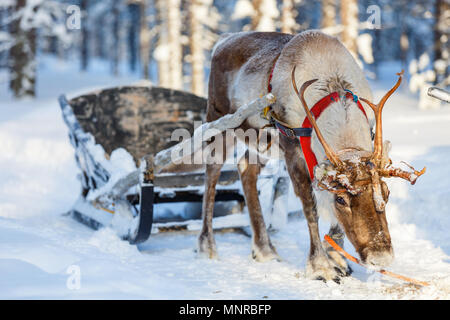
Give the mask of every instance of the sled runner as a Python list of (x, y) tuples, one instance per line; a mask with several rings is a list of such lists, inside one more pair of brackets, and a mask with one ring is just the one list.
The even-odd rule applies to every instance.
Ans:
[[(171, 141), (171, 134), (176, 129), (185, 129), (192, 135), (194, 128), (194, 121), (203, 121), (206, 108), (206, 99), (185, 92), (154, 87), (118, 87), (84, 95), (68, 100), (64, 95), (59, 98), (63, 118), (69, 129), (69, 135), (71, 143), (75, 149), (75, 158), (80, 171), (79, 177), (82, 188), (80, 195), (69, 214), (78, 221), (94, 229), (109, 225), (123, 238), (134, 244), (146, 241), (152, 232), (161, 232), (169, 230), (194, 230), (200, 227), (201, 204), (204, 181), (203, 169), (179, 173), (156, 173), (150, 181), (146, 176), (145, 158), (176, 145), (179, 141)], [(225, 166), (220, 177), (216, 194), (215, 221), (215, 228), (231, 228), (248, 226), (248, 216), (243, 214), (244, 198), (241, 191), (238, 172), (234, 167)], [(280, 189), (285, 187), (286, 179), (273, 175), (267, 175), (262, 179)], [(272, 203), (276, 195), (274, 190), (269, 197)]]

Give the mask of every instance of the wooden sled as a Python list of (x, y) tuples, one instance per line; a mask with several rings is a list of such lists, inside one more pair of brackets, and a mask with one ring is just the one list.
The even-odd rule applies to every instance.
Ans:
[[(75, 149), (75, 156), (77, 164), (80, 169), (81, 193), (78, 199), (70, 211), (70, 215), (78, 221), (96, 230), (104, 226), (112, 227), (122, 238), (134, 244), (146, 241), (151, 233), (172, 230), (197, 230), (201, 224), (200, 217), (204, 177), (203, 170), (183, 173), (169, 173), (155, 174), (151, 182), (145, 179), (144, 157), (154, 155), (175, 145), (178, 141), (171, 141), (171, 135), (174, 129), (186, 129), (192, 134), (194, 130), (194, 121), (203, 121), (206, 108), (206, 99), (185, 92), (155, 87), (118, 87), (99, 91), (67, 100), (64, 95), (59, 98), (63, 118), (69, 129), (69, 135), (71, 143)], [(244, 200), (237, 170), (233, 167), (224, 167), (217, 186), (214, 228), (229, 228), (244, 227), (248, 225), (248, 216), (243, 214)], [(271, 203), (275, 201), (276, 189), (285, 188), (286, 179), (273, 175), (267, 175), (260, 180), (266, 179), (272, 187)], [(184, 215), (176, 210), (190, 212)], [(171, 209), (170, 214), (165, 214), (167, 208)]]

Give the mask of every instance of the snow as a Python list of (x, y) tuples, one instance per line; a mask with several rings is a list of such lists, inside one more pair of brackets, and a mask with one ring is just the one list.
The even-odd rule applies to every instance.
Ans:
[[(219, 260), (197, 259), (194, 250), (197, 240), (197, 231), (169, 232), (153, 234), (146, 243), (134, 247), (121, 239), (110, 229), (91, 230), (64, 215), (77, 200), (80, 190), (73, 148), (70, 144), (56, 97), (63, 92), (70, 97), (99, 88), (134, 83), (134, 78), (110, 78), (107, 66), (95, 65), (90, 73), (77, 73), (78, 66), (45, 59), (39, 68), (38, 89), (39, 97), (35, 100), (13, 101), (7, 93), (7, 83), (0, 87), (0, 248), (0, 299), (266, 299), (450, 299), (450, 287), (450, 169), (446, 161), (450, 156), (450, 108), (423, 111), (417, 108), (417, 98), (408, 93), (405, 84), (389, 99), (384, 112), (384, 137), (392, 141), (391, 156), (397, 166), (402, 159), (418, 168), (427, 167), (427, 172), (412, 186), (402, 179), (387, 179), (391, 192), (387, 213), (396, 259), (388, 270), (432, 284), (428, 287), (420, 288), (372, 272), (353, 264), (354, 274), (338, 284), (305, 279), (306, 260), (309, 250), (309, 236), (306, 221), (297, 214), (291, 215), (288, 222), (279, 224), (280, 230), (271, 234), (272, 241), (284, 261), (260, 263), (251, 260), (251, 239), (244, 234), (231, 232), (216, 232)], [(400, 70), (400, 65), (387, 65), (380, 81), (372, 84), (377, 101), (396, 80), (395, 70)], [(291, 196), (287, 204), (288, 210), (299, 210), (298, 201)], [(357, 255), (347, 239), (345, 245), (350, 254)], [(321, 221), (321, 235), (328, 231), (328, 225)], [(58, 68), (46, 68), (51, 64)]]

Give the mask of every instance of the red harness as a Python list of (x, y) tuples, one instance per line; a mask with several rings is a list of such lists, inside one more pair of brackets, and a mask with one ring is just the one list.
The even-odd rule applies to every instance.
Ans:
[[(300, 128), (290, 128), (285, 126), (272, 117), (272, 119), (275, 123), (275, 125), (283, 135), (292, 138), (299, 138), (302, 151), (304, 155), (310, 176), (312, 182), (314, 178), (314, 167), (318, 164), (317, 159), (311, 147), (311, 142), (312, 126), (307, 116), (306, 116)], [(311, 108), (311, 112), (315, 118), (317, 120), (325, 109), (330, 106), (334, 102), (338, 102), (341, 98), (337, 92), (333, 92), (320, 100)], [(350, 90), (346, 90), (345, 99), (351, 99), (356, 102), (358, 107), (363, 113), (367, 120), (366, 113), (357, 96), (353, 94)], [(276, 62), (278, 57), (277, 57), (272, 67), (268, 82), (268, 93), (272, 91), (271, 81)]]
[[(310, 176), (311, 180), (315, 179), (314, 178), (314, 173), (313, 169), (318, 163), (315, 155), (311, 147), (311, 136), (300, 136), (299, 138), (302, 150), (306, 161)], [(328, 107), (334, 102), (340, 101), (340, 97), (337, 92), (333, 92), (320, 100), (311, 108), (311, 112), (317, 120), (324, 110)], [(359, 101), (356, 96), (349, 92), (346, 92), (345, 98), (354, 100), (357, 104), (358, 108), (361, 110), (366, 118), (367, 120), (367, 116), (363, 107)], [(302, 128), (312, 128), (311, 124), (307, 116), (303, 122)]]

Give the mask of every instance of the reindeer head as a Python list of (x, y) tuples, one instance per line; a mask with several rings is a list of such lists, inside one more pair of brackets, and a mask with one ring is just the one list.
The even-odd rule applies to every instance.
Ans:
[(390, 145), (387, 141), (383, 146), (382, 133), (382, 110), (387, 100), (400, 85), (403, 72), (399, 74), (399, 78), (395, 86), (390, 90), (386, 94), (377, 105), (365, 99), (361, 98), (375, 112), (376, 128), (373, 152), (350, 148), (334, 152), (322, 135), (313, 116), (310, 111), (304, 98), (304, 91), (318, 79), (305, 82), (298, 93), (294, 75), (295, 67), (291, 76), (295, 91), (301, 102), (319, 140), (323, 147), (328, 160), (315, 167), (315, 185), (319, 188), (332, 193), (334, 198), (334, 212), (337, 220), (360, 256), (363, 263), (380, 267), (389, 264), (393, 257), (393, 253), (390, 236), (386, 219), (385, 207), (389, 197), (389, 190), (382, 178), (397, 177), (404, 179), (414, 184), (417, 178), (425, 172), (425, 168), (418, 172), (408, 165), (413, 171), (409, 172), (393, 167), (388, 155)]

